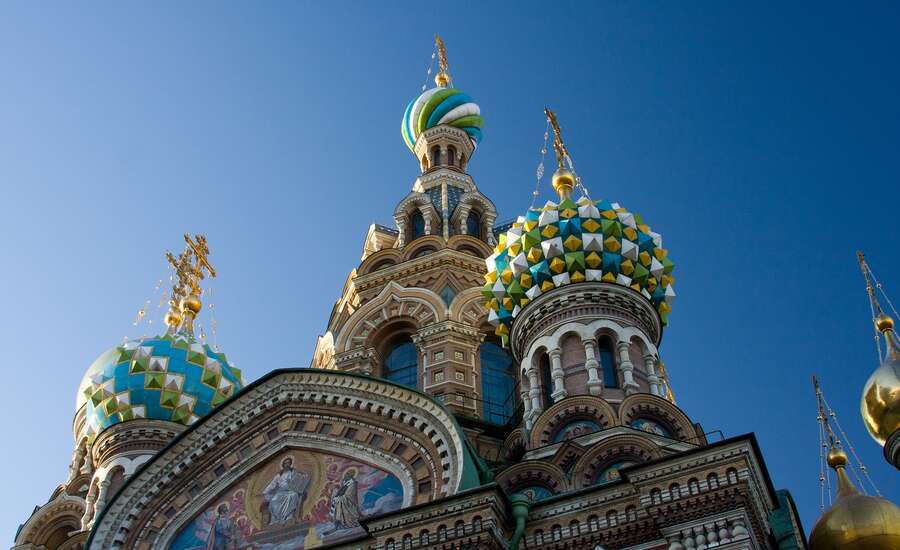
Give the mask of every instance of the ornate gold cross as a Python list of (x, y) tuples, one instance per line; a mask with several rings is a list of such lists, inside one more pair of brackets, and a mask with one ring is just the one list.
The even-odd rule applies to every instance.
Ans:
[(191, 282), (193, 270), (191, 265), (192, 255), (192, 250), (187, 246), (177, 258), (170, 252), (166, 251), (166, 256), (169, 263), (175, 271), (177, 278), (177, 282), (173, 283), (170, 304), (177, 309), (181, 299), (187, 296), (188, 288), (193, 286)]
[(436, 84), (441, 87), (445, 87), (450, 84), (449, 65), (447, 58), (445, 45), (443, 40), (437, 33), (435, 36), (435, 43), (438, 49), (439, 63), (439, 71), (435, 78)]
[(568, 152), (561, 136), (561, 130), (556, 115), (549, 107), (545, 107), (544, 111), (552, 128), (554, 136), (553, 145), (557, 158), (559, 169), (561, 170), (565, 169), (565, 158), (568, 157)]
[(185, 241), (192, 252), (195, 259), (195, 264), (191, 270), (193, 276), (189, 279), (193, 293), (199, 297), (201, 290), (198, 282), (204, 278), (204, 269), (208, 272), (211, 278), (216, 278), (216, 272), (208, 260), (209, 249), (206, 243), (205, 235), (195, 235), (196, 242), (186, 233), (184, 236)]

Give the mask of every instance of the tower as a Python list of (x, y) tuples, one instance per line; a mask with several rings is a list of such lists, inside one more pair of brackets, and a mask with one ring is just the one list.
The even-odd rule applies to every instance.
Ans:
[(78, 388), (73, 430), (75, 444), (67, 478), (56, 490), (48, 503), (36, 510), (20, 529), (16, 538), (16, 547), (56, 549), (80, 548), (98, 515), (131, 475), (181, 432), (241, 389), (243, 385), (240, 371), (230, 364), (225, 354), (194, 338), (193, 322), (202, 307), (200, 282), (207, 275), (215, 277), (215, 271), (208, 259), (209, 250), (202, 234), (193, 238), (185, 234), (186, 247), (178, 257), (166, 253), (175, 273), (166, 320), (166, 334), (147, 338), (129, 339), (103, 353), (87, 370)]
[[(860, 408), (862, 417), (866, 427), (872, 437), (883, 449), (885, 459), (896, 468), (900, 470), (900, 343), (895, 332), (893, 318), (884, 312), (876, 294), (876, 287), (884, 294), (882, 287), (869, 267), (862, 252), (857, 252), (858, 261), (866, 282), (866, 287), (869, 298), (877, 350), (880, 362), (879, 366), (871, 375), (862, 392)], [(884, 295), (895, 317), (897, 314), (886, 294)], [(880, 339), (884, 338), (884, 351), (881, 347)]]
[[(444, 43), (436, 36), (436, 46), (440, 67), (435, 79), (436, 86), (424, 91), (409, 103), (402, 118), (401, 135), (421, 171), (408, 194), (400, 200), (393, 212), (395, 228), (372, 224), (366, 236), (360, 264), (348, 276), (342, 295), (333, 308), (325, 334), (318, 338), (312, 367), (376, 375), (418, 389), (438, 398), (461, 419), (503, 425), (513, 416), (516, 401), (514, 369), (510, 356), (487, 323), (479, 289), (485, 272), (484, 260), (495, 244), (494, 227), (496, 208), (479, 189), (467, 169), (482, 138), (483, 121), (480, 109), (468, 94), (452, 86)], [(500, 441), (489, 443), (476, 438), (476, 445), (488, 456), (495, 454)]]

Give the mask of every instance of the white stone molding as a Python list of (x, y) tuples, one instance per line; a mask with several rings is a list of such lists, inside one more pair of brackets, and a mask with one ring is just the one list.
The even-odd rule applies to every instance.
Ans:
[(548, 354), (550, 359), (551, 367), (551, 376), (553, 383), (553, 391), (551, 396), (555, 403), (563, 399), (568, 395), (564, 385), (564, 374), (561, 362), (562, 352), (558, 347), (550, 350)]
[(599, 363), (596, 358), (596, 351), (597, 342), (596, 338), (582, 338), (582, 342), (584, 347), (586, 360), (585, 365), (588, 372), (588, 378), (587, 385), (588, 393), (592, 395), (602, 395), (603, 385), (604, 382), (599, 367)]
[(618, 368), (622, 376), (623, 386), (626, 396), (639, 392), (639, 387), (634, 380), (633, 372), (634, 368), (633, 364), (630, 359), (629, 349), (630, 347), (630, 342), (625, 340), (619, 340), (616, 344), (616, 348), (619, 355)]

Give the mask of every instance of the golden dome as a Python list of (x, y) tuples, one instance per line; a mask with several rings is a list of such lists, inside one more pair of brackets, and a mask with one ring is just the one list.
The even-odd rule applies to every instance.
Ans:
[(190, 294), (181, 300), (181, 306), (182, 312), (187, 311), (191, 311), (195, 316), (201, 309), (202, 303), (199, 297), (195, 294)]
[[(887, 356), (878, 369), (873, 372), (866, 384), (863, 391), (861, 401), (861, 416), (871, 436), (882, 446), (895, 431), (900, 430), (900, 346), (893, 330), (889, 328), (883, 331), (887, 344)], [(877, 324), (883, 317), (879, 316)], [(880, 323), (886, 326), (887, 322)]]
[(838, 480), (838, 493), (837, 500), (819, 519), (813, 528), (809, 541), (810, 550), (895, 550), (900, 548), (900, 508), (884, 498), (863, 495), (859, 493), (850, 481), (844, 469), (847, 459), (843, 451), (833, 448), (828, 456), (828, 464), (835, 469)]

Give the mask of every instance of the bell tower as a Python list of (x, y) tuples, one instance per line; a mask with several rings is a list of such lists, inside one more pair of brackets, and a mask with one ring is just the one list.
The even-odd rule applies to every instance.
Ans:
[(423, 391), (440, 399), (470, 430), (470, 436), (484, 457), (495, 457), (501, 441), (481, 436), (483, 424), (505, 425), (514, 415), (518, 399), (514, 361), (488, 323), (480, 290), (485, 272), (484, 261), (496, 243), (494, 232), (496, 210), (491, 200), (481, 192), (467, 169), (482, 137), (483, 120), (480, 109), (468, 94), (452, 86), (444, 43), (438, 36), (435, 55), (441, 64), (434, 86), (412, 99), (404, 113), (400, 134), (421, 170), (409, 193), (399, 201), (393, 212), (394, 227), (373, 224), (366, 235), (361, 262), (350, 274), (332, 312), (326, 332), (318, 339), (312, 367), (335, 369), (384, 378)]

